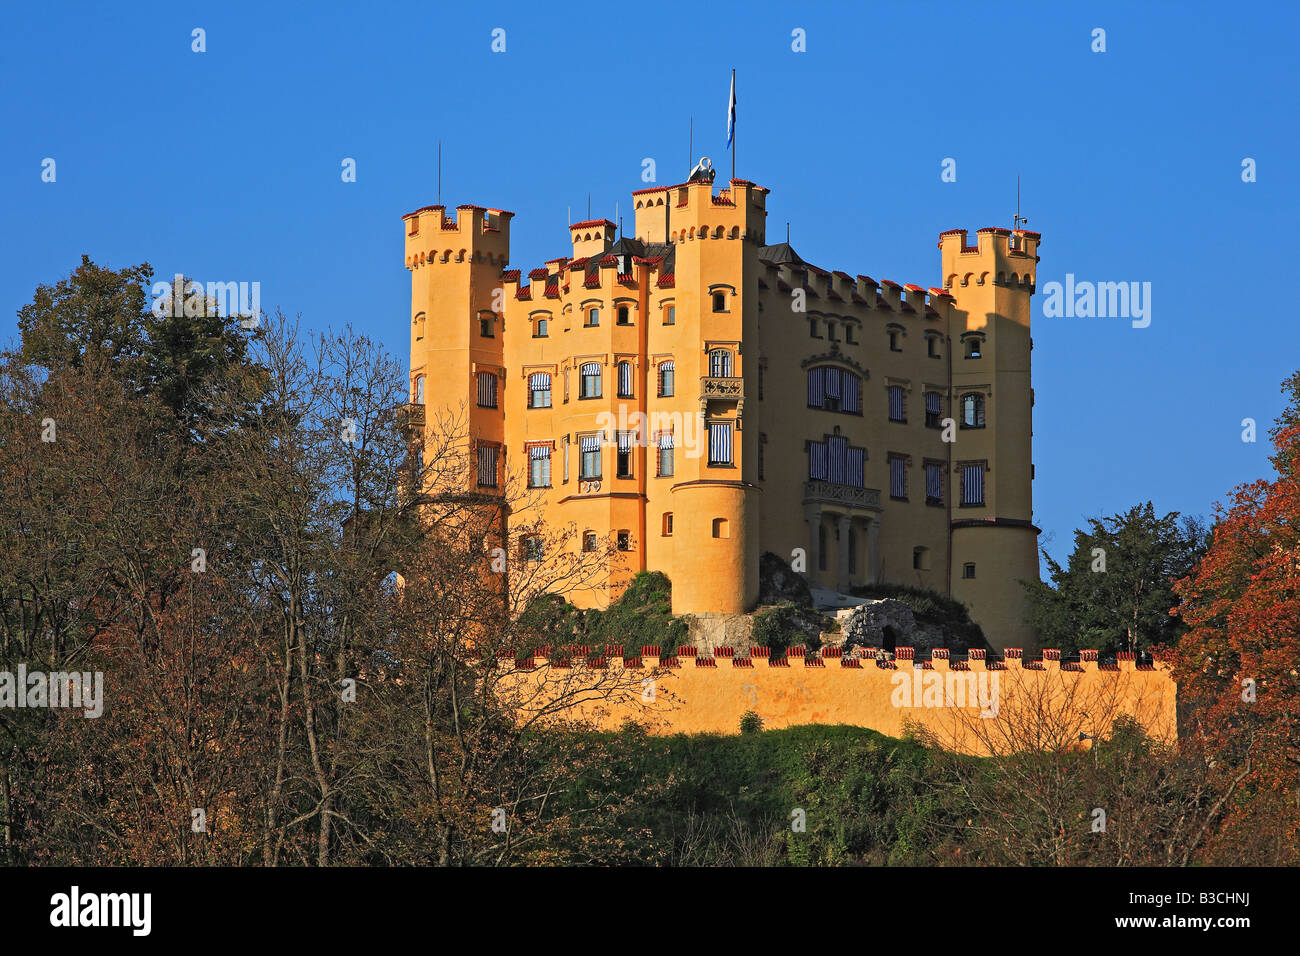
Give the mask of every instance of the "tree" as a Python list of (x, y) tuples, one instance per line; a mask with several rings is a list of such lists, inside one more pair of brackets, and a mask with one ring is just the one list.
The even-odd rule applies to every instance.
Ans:
[(1190, 629), (1179, 644), (1175, 667), (1181, 701), (1188, 712), (1186, 735), (1204, 754), (1203, 772), (1232, 795), (1211, 838), (1220, 849), (1260, 843), (1259, 819), (1271, 820), (1269, 844), (1260, 851), (1294, 863), (1300, 822), (1300, 680), (1296, 675), (1300, 651), (1300, 374), (1283, 384), (1293, 399), (1272, 432), (1275, 452), (1271, 459), (1278, 477), (1246, 483), (1233, 490), (1228, 507), (1216, 506), (1217, 521), (1208, 551), (1193, 571), (1174, 586), (1182, 604), (1178, 611)]
[(1044, 552), (1052, 583), (1027, 581), (1031, 618), (1041, 645), (1072, 652), (1082, 649), (1097, 649), (1105, 658), (1121, 651), (1146, 652), (1155, 647), (1176, 644), (1186, 625), (1168, 611), (1178, 602), (1171, 585), (1191, 569), (1204, 550), (1207, 533), (1201, 522), (1191, 517), (1180, 520), (1176, 511), (1157, 518), (1151, 501), (1115, 515), (1088, 521), (1088, 530), (1075, 530), (1075, 547), (1064, 567)]

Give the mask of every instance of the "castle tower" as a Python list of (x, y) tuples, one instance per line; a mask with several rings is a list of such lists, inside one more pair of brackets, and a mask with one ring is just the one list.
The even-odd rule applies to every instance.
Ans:
[(757, 342), (758, 302), (758, 251), (764, 240), (767, 190), (739, 179), (715, 195), (711, 181), (702, 180), (650, 193), (636, 211), (636, 232), (648, 241), (667, 241), (675, 246), (676, 325), (691, 336), (676, 347), (677, 378), (698, 395), (696, 453), (683, 456), (671, 493), (671, 510), (678, 516), (672, 551), (674, 612), (736, 613), (751, 610), (758, 598), (758, 504), (757, 461), (759, 433), (756, 414), (746, 423), (746, 401), (757, 402), (758, 368), (746, 346)]
[(1034, 646), (1034, 637), (1027, 624), (1028, 601), (1019, 580), (1038, 580), (1038, 529), (1033, 525), (1031, 444), (1033, 393), (1030, 376), (1031, 297), (1035, 290), (1039, 233), (988, 227), (978, 231), (976, 245), (968, 245), (965, 229), (942, 233), (939, 244), (946, 287), (955, 300), (950, 326), (952, 375), (949, 407), (957, 424), (956, 441), (950, 446), (952, 499), (951, 594), (966, 604), (995, 648)]
[(455, 219), (447, 217), (443, 206), (427, 206), (403, 217), (406, 228), (405, 263), (411, 274), (411, 402), (432, 409), (465, 409), (469, 426), (471, 474), (466, 476), (469, 489), (488, 494), (498, 493), (505, 476), (504, 416), (503, 308), (500, 273), (508, 261), (510, 212), (467, 205), (457, 207)]

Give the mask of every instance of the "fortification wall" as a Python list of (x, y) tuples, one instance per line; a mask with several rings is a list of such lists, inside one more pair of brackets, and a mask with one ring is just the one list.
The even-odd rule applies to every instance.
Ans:
[(968, 753), (997, 754), (1040, 745), (1088, 748), (1093, 738), (1104, 737), (1121, 714), (1133, 717), (1160, 741), (1174, 741), (1176, 688), (1166, 663), (1137, 666), (1132, 654), (1122, 654), (1117, 664), (1099, 666), (1095, 652), (1084, 651), (1080, 663), (1061, 663), (1059, 651), (1045, 650), (1041, 661), (1023, 661), (1020, 650), (1009, 648), (1003, 661), (986, 661), (983, 651), (972, 651), (968, 660), (950, 660), (946, 650), (935, 650), (929, 660), (915, 660), (912, 648), (899, 648), (891, 661), (883, 655), (845, 656), (839, 648), (823, 648), (819, 657), (794, 647), (786, 659), (772, 659), (766, 648), (753, 647), (749, 655), (737, 656), (731, 648), (716, 648), (714, 656), (700, 656), (695, 648), (682, 648), (678, 657), (661, 657), (658, 648), (646, 647), (638, 656), (624, 656), (620, 647), (593, 656), (588, 648), (576, 647), (519, 661), (505, 660), (498, 688), (514, 694), (522, 712), (541, 710), (551, 699), (550, 685), (570, 687), (586, 673), (593, 678), (620, 678), (625, 685), (642, 690), (615, 698), (594, 694), (564, 714), (612, 731), (631, 720), (655, 734), (694, 733), (737, 734), (743, 714), (755, 712), (769, 729), (808, 724), (845, 724), (867, 727), (891, 736), (903, 736), (911, 723), (930, 732), (940, 745)]

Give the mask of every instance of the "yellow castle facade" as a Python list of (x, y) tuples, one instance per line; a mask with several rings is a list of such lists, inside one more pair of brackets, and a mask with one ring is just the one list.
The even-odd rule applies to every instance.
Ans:
[(404, 217), (405, 263), (411, 274), (411, 400), (416, 406), (467, 407), (475, 467), (469, 481), (485, 494), (499, 493), (509, 472), (525, 474), (549, 527), (573, 529), (567, 547), (594, 550), (613, 541), (612, 589), (589, 600), (603, 604), (638, 570), (662, 570), (672, 581), (674, 614), (733, 614), (753, 610), (759, 596), (759, 554), (774, 551), (816, 586), (845, 591), (881, 581), (934, 589), (966, 603), (994, 648), (1033, 646), (1020, 579), (1038, 579), (1037, 531), (1032, 522), (1030, 307), (1037, 273), (1039, 234), (1010, 229), (950, 230), (939, 235), (940, 286), (924, 287), (822, 269), (801, 259), (787, 243), (767, 244), (767, 188), (740, 179), (715, 189), (711, 172), (697, 172), (688, 183), (637, 190), (632, 236), (605, 219), (571, 224), (564, 255), (524, 274), (509, 268), (512, 212), (469, 205), (424, 207)]

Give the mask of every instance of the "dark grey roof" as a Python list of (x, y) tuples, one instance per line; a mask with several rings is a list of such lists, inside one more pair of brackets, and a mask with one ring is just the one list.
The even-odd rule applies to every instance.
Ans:
[(760, 260), (774, 264), (808, 265), (795, 251), (787, 241), (779, 244), (765, 246), (760, 249), (758, 255)]

